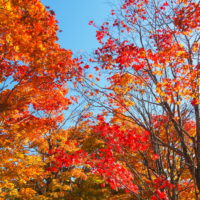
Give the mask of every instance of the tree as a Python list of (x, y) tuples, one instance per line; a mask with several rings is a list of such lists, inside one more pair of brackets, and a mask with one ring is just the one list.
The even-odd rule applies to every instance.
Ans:
[[(133, 193), (135, 199), (198, 199), (200, 194), (200, 129), (199, 96), (199, 60), (200, 56), (199, 39), (200, 12), (199, 1), (173, 0), (169, 2), (152, 0), (147, 1), (133, 0), (123, 1), (119, 9), (111, 10), (112, 19), (108, 22), (103, 23), (96, 32), (97, 39), (101, 46), (95, 52), (95, 56), (90, 58), (91, 66), (95, 66), (93, 77), (85, 77), (85, 81), (81, 86), (80, 92), (84, 95), (90, 106), (99, 107), (104, 111), (98, 118), (97, 124), (94, 128), (94, 132), (107, 144), (96, 153), (96, 164), (92, 166), (110, 183), (113, 188), (126, 188)], [(98, 78), (102, 82), (95, 82), (95, 77), (99, 71), (103, 75)], [(119, 169), (123, 170), (121, 174), (116, 173)], [(96, 26), (92, 20), (90, 24)], [(128, 173), (124, 178), (123, 173)], [(83, 91), (83, 84), (86, 90)], [(90, 65), (86, 65), (86, 70)], [(103, 77), (107, 78), (104, 82)]]
[[(13, 200), (24, 199), (44, 200), (59, 199), (104, 199), (111, 195), (108, 188), (101, 188), (102, 179), (99, 176), (91, 174), (86, 165), (86, 153), (81, 150), (81, 142), (87, 139), (87, 134), (83, 137), (81, 141), (75, 137), (74, 129), (66, 129), (66, 125), (75, 114), (79, 114), (75, 103), (77, 100), (75, 96), (67, 97), (69, 88), (67, 83), (73, 81), (74, 85), (78, 80), (82, 71), (77, 60), (72, 58), (72, 52), (61, 48), (57, 43), (57, 34), (58, 28), (54, 11), (44, 7), (42, 3), (38, 0), (0, 0), (0, 98), (0, 199), (8, 199)], [(75, 104), (71, 114), (66, 112), (73, 103)]]
[[(39, 0), (1, 0), (0, 3), (0, 95), (0, 127), (1, 125), (0, 137), (0, 199), (31, 199), (37, 192), (37, 188), (43, 180), (47, 173), (44, 166), (47, 164), (33, 147), (37, 146), (39, 149), (43, 148), (41, 142), (49, 137), (45, 135), (50, 135), (52, 130), (56, 130), (58, 126), (63, 120), (63, 110), (67, 110), (72, 101), (65, 96), (68, 92), (67, 82), (75, 75), (75, 70), (78, 66), (72, 58), (72, 51), (63, 49), (56, 43), (58, 27), (52, 10), (48, 11)], [(34, 180), (38, 180), (33, 187), (28, 187)]]

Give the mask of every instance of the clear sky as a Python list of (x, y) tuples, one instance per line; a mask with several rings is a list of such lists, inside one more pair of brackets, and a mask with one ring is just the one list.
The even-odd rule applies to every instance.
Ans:
[(86, 51), (90, 52), (96, 48), (98, 44), (95, 37), (95, 33), (96, 31), (94, 27), (88, 25), (89, 20), (93, 20), (99, 24), (107, 19), (107, 17), (110, 13), (111, 7), (108, 0), (42, 0), (42, 3), (46, 6), (50, 6), (52, 10), (56, 13), (56, 18), (59, 22), (59, 27), (63, 32), (58, 34), (59, 42), (61, 46), (67, 49), (71, 49), (75, 53), (82, 53)]

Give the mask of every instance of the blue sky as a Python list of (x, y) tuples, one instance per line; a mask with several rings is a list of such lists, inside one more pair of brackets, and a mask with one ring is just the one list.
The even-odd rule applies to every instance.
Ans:
[(56, 18), (59, 22), (59, 27), (63, 32), (58, 34), (59, 42), (61, 46), (67, 49), (71, 49), (75, 54), (86, 52), (84, 51), (90, 52), (96, 48), (98, 44), (95, 37), (95, 33), (96, 31), (94, 27), (88, 25), (89, 20), (93, 20), (99, 24), (107, 19), (111, 9), (109, 2), (109, 0), (42, 0), (42, 3), (46, 6), (50, 6), (52, 10), (56, 13)]

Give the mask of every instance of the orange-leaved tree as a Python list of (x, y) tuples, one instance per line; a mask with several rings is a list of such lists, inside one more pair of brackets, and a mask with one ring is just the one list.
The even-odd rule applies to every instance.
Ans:
[[(58, 124), (62, 122), (64, 117), (62, 111), (67, 110), (71, 102), (66, 96), (68, 92), (67, 81), (72, 79), (75, 74), (75, 69), (79, 67), (72, 58), (72, 54), (70, 50), (61, 49), (57, 42), (58, 39), (56, 35), (58, 30), (57, 21), (56, 22), (53, 10), (48, 11), (39, 0), (1, 0), (0, 3), (0, 199), (29, 199), (40, 194), (38, 187), (44, 188), (39, 183), (45, 184), (46, 168), (48, 164), (47, 158), (43, 159), (42, 155), (37, 152), (49, 141), (48, 137), (58, 128)], [(30, 183), (35, 183), (34, 188)], [(60, 137), (65, 137), (62, 133)], [(46, 142), (42, 141), (46, 139)]]

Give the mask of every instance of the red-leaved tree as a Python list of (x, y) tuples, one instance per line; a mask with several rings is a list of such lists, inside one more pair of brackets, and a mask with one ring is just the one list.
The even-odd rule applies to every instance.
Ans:
[[(87, 101), (89, 106), (97, 109), (100, 108), (102, 113), (98, 115), (97, 121), (93, 128), (93, 133), (104, 142), (104, 146), (96, 150), (92, 155), (91, 166), (95, 172), (101, 174), (114, 189), (123, 188), (132, 193), (135, 199), (198, 199), (200, 194), (200, 117), (199, 108), (200, 66), (199, 62), (200, 56), (199, 42), (200, 38), (199, 26), (200, 22), (200, 10), (199, 1), (191, 0), (175, 0), (169, 1), (145, 0), (125, 0), (120, 6), (111, 12), (111, 19), (97, 28), (96, 37), (100, 44), (93, 57), (89, 59), (90, 63), (84, 66), (87, 70), (91, 70), (93, 75), (85, 76), (85, 81), (80, 85), (79, 89)], [(97, 27), (92, 20), (89, 24)]]

